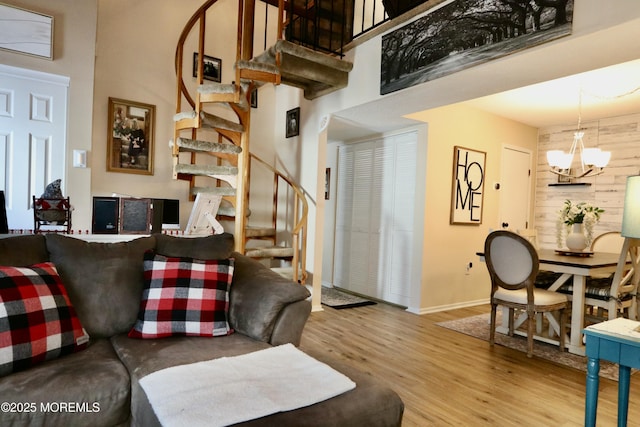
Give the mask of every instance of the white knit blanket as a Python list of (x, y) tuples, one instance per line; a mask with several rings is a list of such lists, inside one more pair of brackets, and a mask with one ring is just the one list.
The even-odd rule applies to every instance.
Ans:
[(304, 353), (291, 344), (287, 344), (235, 357), (229, 357), (168, 368), (155, 372), (141, 379), (140, 383), (148, 398), (156, 415), (163, 426), (223, 426), (250, 420), (283, 411), (293, 410), (323, 401), (355, 388), (355, 383), (347, 377)]

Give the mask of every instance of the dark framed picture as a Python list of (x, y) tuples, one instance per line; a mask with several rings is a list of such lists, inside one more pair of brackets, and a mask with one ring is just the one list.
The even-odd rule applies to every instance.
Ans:
[[(217, 82), (221, 82), (221, 59), (205, 55), (204, 54), (203, 75), (203, 79)], [(198, 53), (194, 51), (193, 60), (193, 77), (197, 77), (198, 65)]]
[(155, 106), (148, 104), (109, 97), (108, 120), (109, 125), (107, 143), (107, 171), (140, 174), (153, 175), (154, 132), (155, 126)]
[(253, 108), (258, 108), (258, 89), (256, 88), (251, 92), (250, 99), (250, 106)]
[(324, 199), (326, 200), (330, 200), (330, 189), (331, 173), (331, 169), (326, 167), (325, 172), (325, 178), (324, 195)]
[(287, 111), (286, 116), (286, 138), (297, 136), (299, 135), (300, 112), (300, 108), (298, 107)]
[(121, 198), (120, 203), (119, 234), (149, 234), (151, 227), (151, 210), (152, 200), (147, 198)]

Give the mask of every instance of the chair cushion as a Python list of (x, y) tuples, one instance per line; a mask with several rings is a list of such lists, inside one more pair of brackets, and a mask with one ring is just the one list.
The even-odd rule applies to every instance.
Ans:
[(26, 369), (36, 364), (84, 349), (90, 338), (83, 329), (55, 267), (52, 263), (42, 263), (27, 267), (0, 267), (0, 376)]
[[(569, 301), (566, 295), (552, 291), (548, 291), (543, 289), (534, 289), (534, 303), (537, 305), (548, 305), (561, 304)], [(500, 288), (494, 293), (494, 298), (502, 301), (520, 304), (527, 304), (527, 293), (526, 288), (515, 290), (508, 290)]]
[(144, 254), (144, 272), (145, 284), (138, 318), (128, 336), (134, 338), (160, 338), (175, 335), (200, 336), (218, 336), (227, 335), (232, 332), (228, 322), (229, 292), (233, 275), (234, 259), (216, 260), (198, 260), (190, 258), (168, 257), (150, 252)]
[[(611, 276), (599, 278), (588, 277), (585, 286), (585, 297), (607, 301), (612, 298), (616, 298), (618, 296), (611, 296), (611, 289), (613, 274)], [(573, 284), (571, 280), (563, 285), (558, 290), (558, 292), (569, 294), (573, 294)], [(625, 294), (620, 296), (620, 300), (624, 301), (632, 298), (634, 296), (630, 294)]]

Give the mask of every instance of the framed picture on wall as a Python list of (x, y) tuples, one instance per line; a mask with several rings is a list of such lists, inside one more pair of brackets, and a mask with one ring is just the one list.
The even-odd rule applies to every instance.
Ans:
[(54, 20), (52, 16), (24, 9), (14, 6), (0, 3), (0, 22), (2, 22), (2, 27), (0, 30), (0, 49), (16, 52), (37, 57), (53, 60), (53, 46)]
[(300, 112), (300, 108), (298, 107), (287, 111), (286, 116), (286, 138), (297, 136), (299, 135)]
[(109, 97), (108, 115), (107, 162), (107, 171), (140, 174), (153, 175), (154, 132), (155, 126), (155, 106), (148, 104)]
[(452, 191), (450, 217), (450, 224), (480, 225), (482, 221), (484, 191), (485, 169), (485, 163), (486, 153), (479, 151), (458, 146), (455, 146), (453, 156)]
[[(204, 54), (203, 75), (203, 79), (212, 81), (217, 82), (221, 82), (221, 59), (209, 56)], [(193, 77), (197, 77), (198, 65), (198, 53), (194, 51), (193, 62)]]

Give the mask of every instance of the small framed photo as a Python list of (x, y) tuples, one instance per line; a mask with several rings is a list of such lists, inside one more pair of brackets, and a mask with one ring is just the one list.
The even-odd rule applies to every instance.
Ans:
[(326, 168), (325, 171), (325, 176), (324, 195), (324, 199), (326, 200), (330, 200), (330, 193), (331, 173), (331, 168)]
[(298, 107), (287, 111), (286, 116), (286, 138), (297, 136), (299, 135), (300, 112), (300, 108)]
[(107, 143), (107, 171), (140, 174), (153, 175), (154, 136), (155, 122), (155, 106), (148, 104), (109, 97), (108, 120), (109, 125)]
[(253, 108), (258, 108), (258, 89), (256, 88), (251, 92), (250, 99), (250, 106)]
[[(203, 79), (217, 82), (221, 82), (221, 59), (205, 55), (204, 56), (203, 75)], [(193, 77), (197, 77), (198, 65), (198, 53), (194, 51), (193, 58)]]

